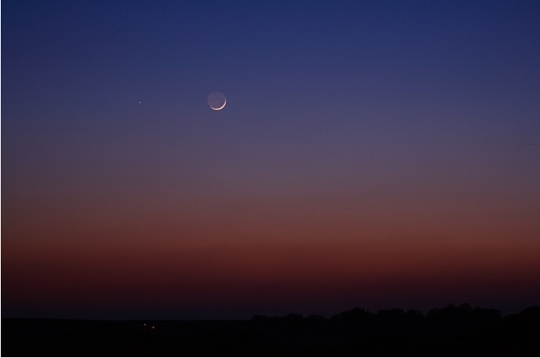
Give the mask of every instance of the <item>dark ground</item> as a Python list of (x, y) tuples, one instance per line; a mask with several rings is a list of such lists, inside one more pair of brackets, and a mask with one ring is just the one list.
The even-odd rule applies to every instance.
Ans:
[(416, 311), (405, 312), (399, 309), (383, 310), (375, 314), (358, 308), (341, 313), (329, 319), (319, 316), (304, 317), (294, 314), (283, 317), (254, 316), (250, 321), (100, 321), (2, 318), (1, 355), (6, 356), (364, 356), (540, 356), (540, 306), (531, 307), (518, 314), (501, 318), (499, 311), (478, 308), (474, 309), (467, 305), (451, 306), (432, 310), (425, 316)]

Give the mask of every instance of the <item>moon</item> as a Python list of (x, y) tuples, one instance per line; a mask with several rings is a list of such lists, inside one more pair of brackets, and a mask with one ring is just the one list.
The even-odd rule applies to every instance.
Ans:
[(227, 102), (225, 96), (220, 92), (214, 92), (209, 95), (208, 100), (208, 104), (212, 110), (218, 111), (223, 109), (226, 105)]

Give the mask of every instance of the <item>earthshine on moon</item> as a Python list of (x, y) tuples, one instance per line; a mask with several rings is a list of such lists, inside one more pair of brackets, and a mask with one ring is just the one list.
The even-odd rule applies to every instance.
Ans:
[(224, 108), (226, 104), (226, 99), (222, 92), (214, 92), (209, 95), (208, 100), (208, 104), (212, 110), (218, 111)]

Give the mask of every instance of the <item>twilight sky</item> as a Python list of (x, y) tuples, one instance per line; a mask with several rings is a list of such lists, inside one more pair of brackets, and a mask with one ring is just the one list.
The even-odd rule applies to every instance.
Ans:
[[(145, 318), (178, 319), (249, 318), (255, 314), (280, 315), (291, 313), (332, 315), (358, 306), (375, 311), (394, 307), (423, 310), (459, 302), (501, 309), (505, 315), (540, 302), (540, 1), (28, 1), (2, 0), (1, 56), (2, 182), (2, 317)], [(222, 111), (211, 111), (206, 99), (214, 91), (224, 92), (228, 103)]]

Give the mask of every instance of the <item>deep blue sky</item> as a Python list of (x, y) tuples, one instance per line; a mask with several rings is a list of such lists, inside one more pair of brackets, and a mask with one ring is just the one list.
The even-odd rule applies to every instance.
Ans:
[[(393, 306), (422, 309), (461, 301), (515, 311), (538, 302), (540, 282), (540, 46), (540, 1), (2, 1), (2, 315), (116, 318), (155, 315), (168, 318), (225, 318), (290, 312), (331, 314), (360, 305), (371, 310)], [(220, 90), (227, 98), (227, 107), (216, 113), (205, 104), (209, 93)]]

